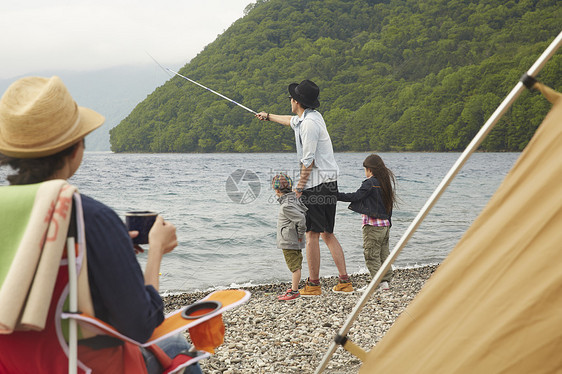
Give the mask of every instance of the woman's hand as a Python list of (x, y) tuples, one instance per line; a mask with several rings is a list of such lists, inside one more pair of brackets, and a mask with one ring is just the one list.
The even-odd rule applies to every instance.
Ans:
[(172, 251), (178, 244), (176, 234), (176, 229), (174, 225), (164, 220), (162, 216), (158, 215), (149, 233), (149, 249), (144, 277), (146, 285), (152, 285), (157, 291), (159, 288), (159, 278), (160, 266), (163, 255)]
[(154, 250), (160, 251), (162, 255), (171, 252), (178, 244), (176, 233), (176, 229), (173, 224), (164, 220), (162, 216), (158, 215), (149, 233), (149, 247), (151, 251)]

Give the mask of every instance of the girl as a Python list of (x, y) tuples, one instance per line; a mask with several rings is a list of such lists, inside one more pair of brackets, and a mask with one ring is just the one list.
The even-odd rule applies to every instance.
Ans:
[[(363, 245), (366, 265), (373, 278), (389, 254), (389, 232), (393, 207), (396, 203), (395, 188), (395, 177), (392, 171), (386, 167), (381, 157), (376, 154), (371, 154), (364, 160), (363, 164), (367, 179), (363, 181), (361, 186), (355, 193), (338, 193), (338, 200), (350, 202), (349, 209), (362, 214)], [(392, 277), (392, 269), (389, 269), (382, 279), (380, 285), (383, 290), (389, 289), (389, 283)]]

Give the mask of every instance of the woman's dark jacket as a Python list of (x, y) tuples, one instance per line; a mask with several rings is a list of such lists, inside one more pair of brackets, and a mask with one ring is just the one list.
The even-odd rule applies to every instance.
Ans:
[(361, 186), (355, 193), (346, 193), (338, 192), (338, 201), (342, 201), (351, 202), (348, 208), (358, 213), (367, 215), (374, 218), (391, 220), (392, 211), (388, 214), (385, 208), (381, 193), (381, 188), (377, 178), (373, 176), (363, 181)]

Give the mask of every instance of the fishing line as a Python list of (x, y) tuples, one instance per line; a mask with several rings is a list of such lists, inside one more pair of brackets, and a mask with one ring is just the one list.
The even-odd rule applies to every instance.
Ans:
[(158, 62), (158, 61), (147, 52), (147, 53), (164, 71), (173, 73), (173, 74), (178, 76), (205, 89), (216, 95), (217, 95), (222, 98), (229, 101), (234, 104), (256, 115), (257, 115), (257, 112), (221, 94), (185, 76), (169, 68), (165, 67)]

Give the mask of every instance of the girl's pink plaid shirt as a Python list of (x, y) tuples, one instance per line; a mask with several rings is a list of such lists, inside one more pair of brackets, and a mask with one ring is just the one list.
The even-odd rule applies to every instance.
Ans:
[(363, 214), (362, 217), (362, 225), (368, 225), (378, 227), (383, 227), (390, 226), (390, 221), (386, 219), (380, 219), (368, 216), (368, 215)]

